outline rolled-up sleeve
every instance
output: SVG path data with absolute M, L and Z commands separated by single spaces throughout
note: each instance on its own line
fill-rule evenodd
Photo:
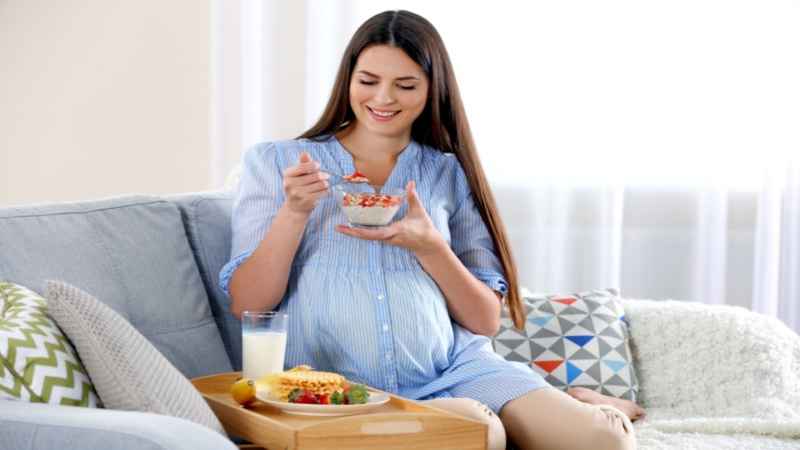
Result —
M 232 241 L 230 261 L 224 265 L 219 274 L 220 287 L 229 295 L 229 286 L 231 278 L 236 269 L 255 251 L 267 231 L 284 200 L 282 175 L 276 146 L 272 143 L 264 143 L 248 149 L 243 156 L 241 176 L 237 196 L 234 202 L 231 221 L 232 233 Z
M 457 164 L 456 189 L 457 194 L 461 198 L 455 211 L 449 219 L 449 224 L 451 236 L 451 246 L 454 252 L 465 266 L 473 275 L 492 289 L 505 296 L 508 291 L 508 285 L 503 273 L 502 265 L 496 253 L 491 235 L 478 210 L 461 166 Z

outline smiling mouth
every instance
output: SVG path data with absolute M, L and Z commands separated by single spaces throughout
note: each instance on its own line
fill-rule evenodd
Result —
M 388 112 L 381 111 L 377 111 L 367 106 L 368 111 L 376 118 L 380 120 L 387 120 L 392 118 L 397 115 L 401 111 L 386 111 Z

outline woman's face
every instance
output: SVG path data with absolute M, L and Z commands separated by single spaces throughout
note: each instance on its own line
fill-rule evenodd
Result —
M 349 90 L 350 105 L 359 125 L 376 134 L 388 137 L 410 136 L 411 128 L 414 121 L 424 110 L 428 94 L 428 80 L 422 68 L 401 49 L 386 45 L 374 45 L 363 50 L 359 56 L 351 78 Z

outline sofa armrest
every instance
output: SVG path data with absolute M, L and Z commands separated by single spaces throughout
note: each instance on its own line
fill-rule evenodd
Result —
M 100 409 L 73 407 L 0 400 L 0 449 L 52 450 L 233 450 L 237 448 L 229 439 L 210 429 L 186 420 L 157 414 Z

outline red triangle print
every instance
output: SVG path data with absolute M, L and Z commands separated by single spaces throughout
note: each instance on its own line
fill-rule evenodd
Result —
M 556 369 L 563 363 L 563 360 L 538 360 L 532 362 L 534 363 L 548 373 L 552 373 Z
M 553 301 L 567 305 L 571 305 L 577 301 L 575 298 L 571 297 L 564 297 L 560 298 L 555 298 L 551 300 Z

